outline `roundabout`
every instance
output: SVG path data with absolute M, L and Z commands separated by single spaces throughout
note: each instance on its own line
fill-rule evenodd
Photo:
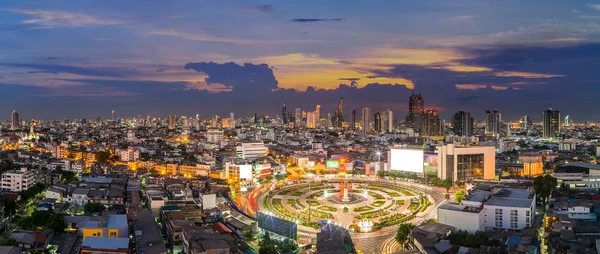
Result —
M 386 227 L 410 221 L 424 213 L 426 209 L 432 205 L 433 201 L 430 196 L 420 191 L 391 183 L 358 180 L 354 179 L 331 179 L 333 180 L 316 181 L 282 186 L 264 194 L 258 206 L 259 210 L 269 213 L 284 219 L 296 222 L 300 225 L 317 229 L 325 223 L 332 223 L 346 228 L 353 232 L 360 233 L 376 231 Z

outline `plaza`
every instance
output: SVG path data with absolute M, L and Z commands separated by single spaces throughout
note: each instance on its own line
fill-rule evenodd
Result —
M 317 228 L 324 223 L 331 223 L 345 227 L 355 232 L 368 232 L 409 221 L 422 214 L 426 209 L 432 205 L 432 199 L 422 192 L 391 183 L 366 181 L 351 179 L 333 179 L 321 181 L 313 181 L 309 183 L 302 183 L 280 187 L 264 195 L 259 205 L 260 210 L 291 221 L 295 221 L 300 225 Z

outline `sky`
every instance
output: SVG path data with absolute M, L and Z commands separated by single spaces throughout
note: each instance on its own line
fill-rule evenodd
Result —
M 247 117 L 255 113 L 273 116 L 281 112 L 281 104 L 286 103 L 289 112 L 296 108 L 311 112 L 319 103 L 324 113 L 333 112 L 340 98 L 344 97 L 344 114 L 349 118 L 351 110 L 369 107 L 373 112 L 391 109 L 397 118 L 405 119 L 410 93 L 422 93 L 427 108 L 439 108 L 441 117 L 449 120 L 450 115 L 461 109 L 482 120 L 485 110 L 499 109 L 505 120 L 516 120 L 525 114 L 540 122 L 543 109 L 553 108 L 577 122 L 600 121 L 600 1 L 514 0 L 491 1 L 469 0 L 442 0 L 412 1 L 404 0 L 356 1 L 352 0 L 254 1 L 221 0 L 217 1 L 116 1 L 59 0 L 55 1 L 7 1 L 0 2 L 0 118 L 7 119 L 15 108 L 24 119 L 109 118 L 113 109 L 119 117 L 156 116 L 165 118 L 168 114 L 209 116 L 234 114 Z

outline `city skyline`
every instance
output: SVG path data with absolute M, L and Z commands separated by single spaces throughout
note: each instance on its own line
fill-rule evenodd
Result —
M 0 40 L 0 93 L 4 95 L 0 103 L 0 115 L 7 116 L 15 109 L 28 119 L 103 118 L 113 109 L 123 116 L 154 115 L 225 116 L 232 111 L 241 116 L 264 113 L 273 116 L 281 111 L 281 103 L 311 112 L 318 103 L 324 115 L 335 112 L 339 98 L 344 98 L 344 119 L 350 119 L 350 111 L 370 107 L 374 113 L 390 109 L 401 119 L 408 112 L 406 100 L 412 92 L 423 94 L 427 108 L 438 108 L 440 117 L 447 120 L 458 111 L 470 112 L 477 119 L 483 119 L 486 110 L 499 109 L 503 119 L 514 120 L 528 114 L 538 123 L 545 108 L 558 108 L 577 122 L 600 120 L 595 96 L 599 91 L 594 70 L 600 59 L 600 22 L 600 5 L 593 1 L 546 1 L 542 4 L 507 1 L 496 3 L 431 1 L 423 2 L 382 2 L 377 5 L 360 2 L 331 2 L 326 5 L 318 1 L 304 1 L 301 7 L 288 3 L 229 1 L 214 3 L 183 1 L 176 4 L 154 1 L 149 4 L 113 2 L 109 5 L 90 2 L 66 1 L 59 3 L 6 2 L 0 12 L 0 29 L 4 36 Z

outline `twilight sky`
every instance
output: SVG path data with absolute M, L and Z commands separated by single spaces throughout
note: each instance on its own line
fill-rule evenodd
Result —
M 373 112 L 390 109 L 403 119 L 411 90 L 422 93 L 427 107 L 439 108 L 443 119 L 459 110 L 468 111 L 481 120 L 486 109 L 500 109 L 505 120 L 514 120 L 526 113 L 539 122 L 543 109 L 551 107 L 577 121 L 600 121 L 600 1 L 564 0 L 525 1 L 521 0 L 484 1 L 476 0 L 381 1 L 321 0 L 287 1 L 116 1 L 61 0 L 57 1 L 1 1 L 0 9 L 0 119 L 8 119 L 12 110 L 16 108 L 24 119 L 109 118 L 113 108 L 119 117 L 148 115 L 164 117 L 169 114 L 209 116 L 234 112 L 238 115 L 261 113 L 273 116 L 280 111 L 281 103 L 287 104 L 288 109 L 314 110 L 315 104 L 321 104 L 325 113 L 333 111 L 340 97 L 344 97 L 347 119 L 351 110 L 369 106 Z M 355 79 L 359 87 L 347 86 Z

